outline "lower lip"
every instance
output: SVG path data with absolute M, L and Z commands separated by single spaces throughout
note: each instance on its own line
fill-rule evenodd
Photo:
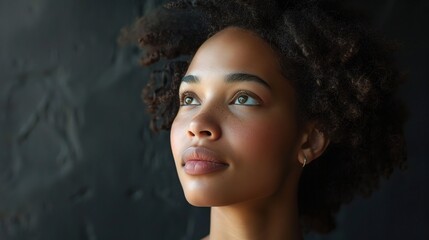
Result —
M 187 174 L 192 175 L 201 175 L 215 172 L 220 171 L 225 169 L 229 166 L 228 165 L 220 163 L 207 161 L 195 160 L 189 160 L 185 163 L 184 168 L 184 170 Z

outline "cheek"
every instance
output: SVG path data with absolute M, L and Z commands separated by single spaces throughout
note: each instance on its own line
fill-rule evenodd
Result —
M 184 127 L 180 120 L 181 119 L 176 118 L 173 122 L 171 127 L 170 134 L 170 143 L 172 152 L 176 165 L 180 163 L 179 162 L 181 155 L 181 149 L 183 148 L 182 144 L 186 141 L 184 141 L 185 136 L 183 133 L 183 127 Z
M 273 161 L 278 160 L 278 157 L 288 150 L 292 146 L 296 131 L 294 124 L 293 119 L 284 114 L 265 114 L 267 115 L 262 115 L 249 119 L 240 121 L 240 124 L 234 124 L 231 128 L 229 140 L 230 139 L 231 148 L 239 151 L 248 156 L 248 161 Z
M 239 124 L 235 124 L 231 126 L 231 130 L 228 136 L 230 155 L 233 159 L 237 174 L 237 179 L 242 187 L 249 186 L 249 188 L 242 188 L 249 190 L 248 194 L 269 194 L 278 189 L 285 179 L 291 169 L 291 164 L 294 159 L 293 152 L 294 140 L 296 132 L 294 125 L 293 119 L 284 114 L 268 114 L 257 117 L 243 121 Z

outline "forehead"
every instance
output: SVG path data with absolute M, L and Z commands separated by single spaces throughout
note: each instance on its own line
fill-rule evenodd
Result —
M 200 47 L 194 56 L 188 69 L 187 74 L 192 74 L 203 75 L 209 72 L 224 74 L 234 72 L 244 72 L 257 74 L 268 79 L 274 78 L 281 74 L 280 66 L 276 52 L 271 48 L 269 44 L 253 32 L 236 27 L 229 27 L 220 31 L 204 42 Z

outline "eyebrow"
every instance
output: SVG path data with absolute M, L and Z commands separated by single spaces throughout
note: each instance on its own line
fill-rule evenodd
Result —
M 255 75 L 246 73 L 232 73 L 226 75 L 225 80 L 226 83 L 245 82 L 249 81 L 258 83 L 268 88 L 269 89 L 271 89 L 271 87 L 266 81 L 259 77 Z M 200 79 L 197 76 L 193 75 L 187 75 L 182 78 L 182 82 L 194 84 L 192 83 L 200 83 Z

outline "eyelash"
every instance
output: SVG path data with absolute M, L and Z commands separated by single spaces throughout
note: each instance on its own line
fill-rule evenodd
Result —
M 256 106 L 261 104 L 262 102 L 262 100 L 253 93 L 245 90 L 239 90 L 234 96 L 232 101 L 231 104 L 237 100 L 239 96 L 246 95 L 254 99 L 260 103 L 256 105 L 252 105 L 242 104 L 240 105 L 249 106 Z M 185 98 L 187 97 L 191 97 L 197 100 L 198 101 L 200 101 L 194 92 L 188 91 L 186 91 L 180 94 L 180 106 L 186 106 L 193 105 L 195 104 L 190 104 L 188 105 L 184 103 Z

